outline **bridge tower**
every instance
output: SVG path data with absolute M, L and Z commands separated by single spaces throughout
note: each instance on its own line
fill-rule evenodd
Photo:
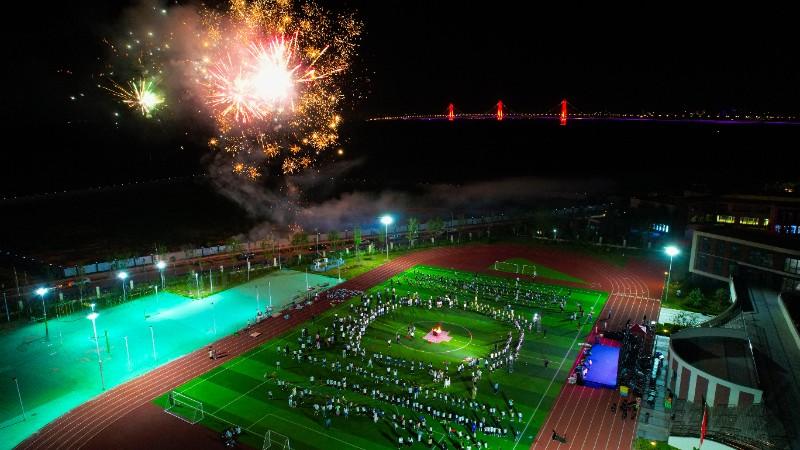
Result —
M 447 118 L 449 121 L 454 121 L 455 117 L 454 110 L 454 104 L 452 103 L 450 103 L 448 107 L 448 111 Z
M 496 106 L 497 106 L 496 114 L 496 118 L 498 121 L 502 121 L 504 116 L 503 109 L 503 104 L 502 100 L 499 100 Z
M 567 122 L 567 101 L 568 100 L 564 99 L 561 102 L 560 123 L 561 126 L 566 126 Z

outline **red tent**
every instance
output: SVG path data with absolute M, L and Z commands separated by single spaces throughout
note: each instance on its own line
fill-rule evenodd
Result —
M 643 336 L 647 336 L 647 328 L 643 325 L 635 324 L 631 324 L 629 328 L 632 334 L 639 334 Z

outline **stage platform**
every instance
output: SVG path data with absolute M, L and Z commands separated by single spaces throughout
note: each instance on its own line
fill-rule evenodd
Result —
M 592 346 L 590 359 L 592 363 L 588 372 L 584 380 L 584 385 L 592 387 L 615 389 L 617 385 L 618 366 L 619 360 L 620 348 L 613 346 L 600 344 Z

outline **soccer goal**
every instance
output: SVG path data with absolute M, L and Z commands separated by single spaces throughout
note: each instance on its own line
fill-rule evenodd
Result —
M 263 450 L 274 448 L 279 448 L 287 450 L 291 449 L 290 442 L 288 437 L 279 433 L 269 430 L 267 430 L 264 436 L 264 441 L 262 449 Z
M 204 419 L 204 410 L 202 402 L 198 401 L 178 392 L 173 390 L 168 394 L 168 403 L 165 412 L 174 416 L 191 424 L 195 424 Z
M 518 264 L 501 261 L 496 261 L 494 265 L 494 270 L 499 271 L 514 273 L 519 273 L 519 266 Z
M 522 265 L 520 271 L 520 273 L 526 275 L 530 275 L 536 277 L 537 273 L 535 265 Z

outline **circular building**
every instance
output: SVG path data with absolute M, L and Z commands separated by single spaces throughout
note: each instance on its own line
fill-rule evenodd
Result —
M 668 385 L 677 399 L 701 404 L 704 398 L 708 405 L 717 406 L 744 407 L 762 402 L 763 392 L 759 387 L 758 378 L 751 344 L 743 330 L 727 328 L 706 328 L 702 327 L 683 330 L 673 335 L 670 340 Z

